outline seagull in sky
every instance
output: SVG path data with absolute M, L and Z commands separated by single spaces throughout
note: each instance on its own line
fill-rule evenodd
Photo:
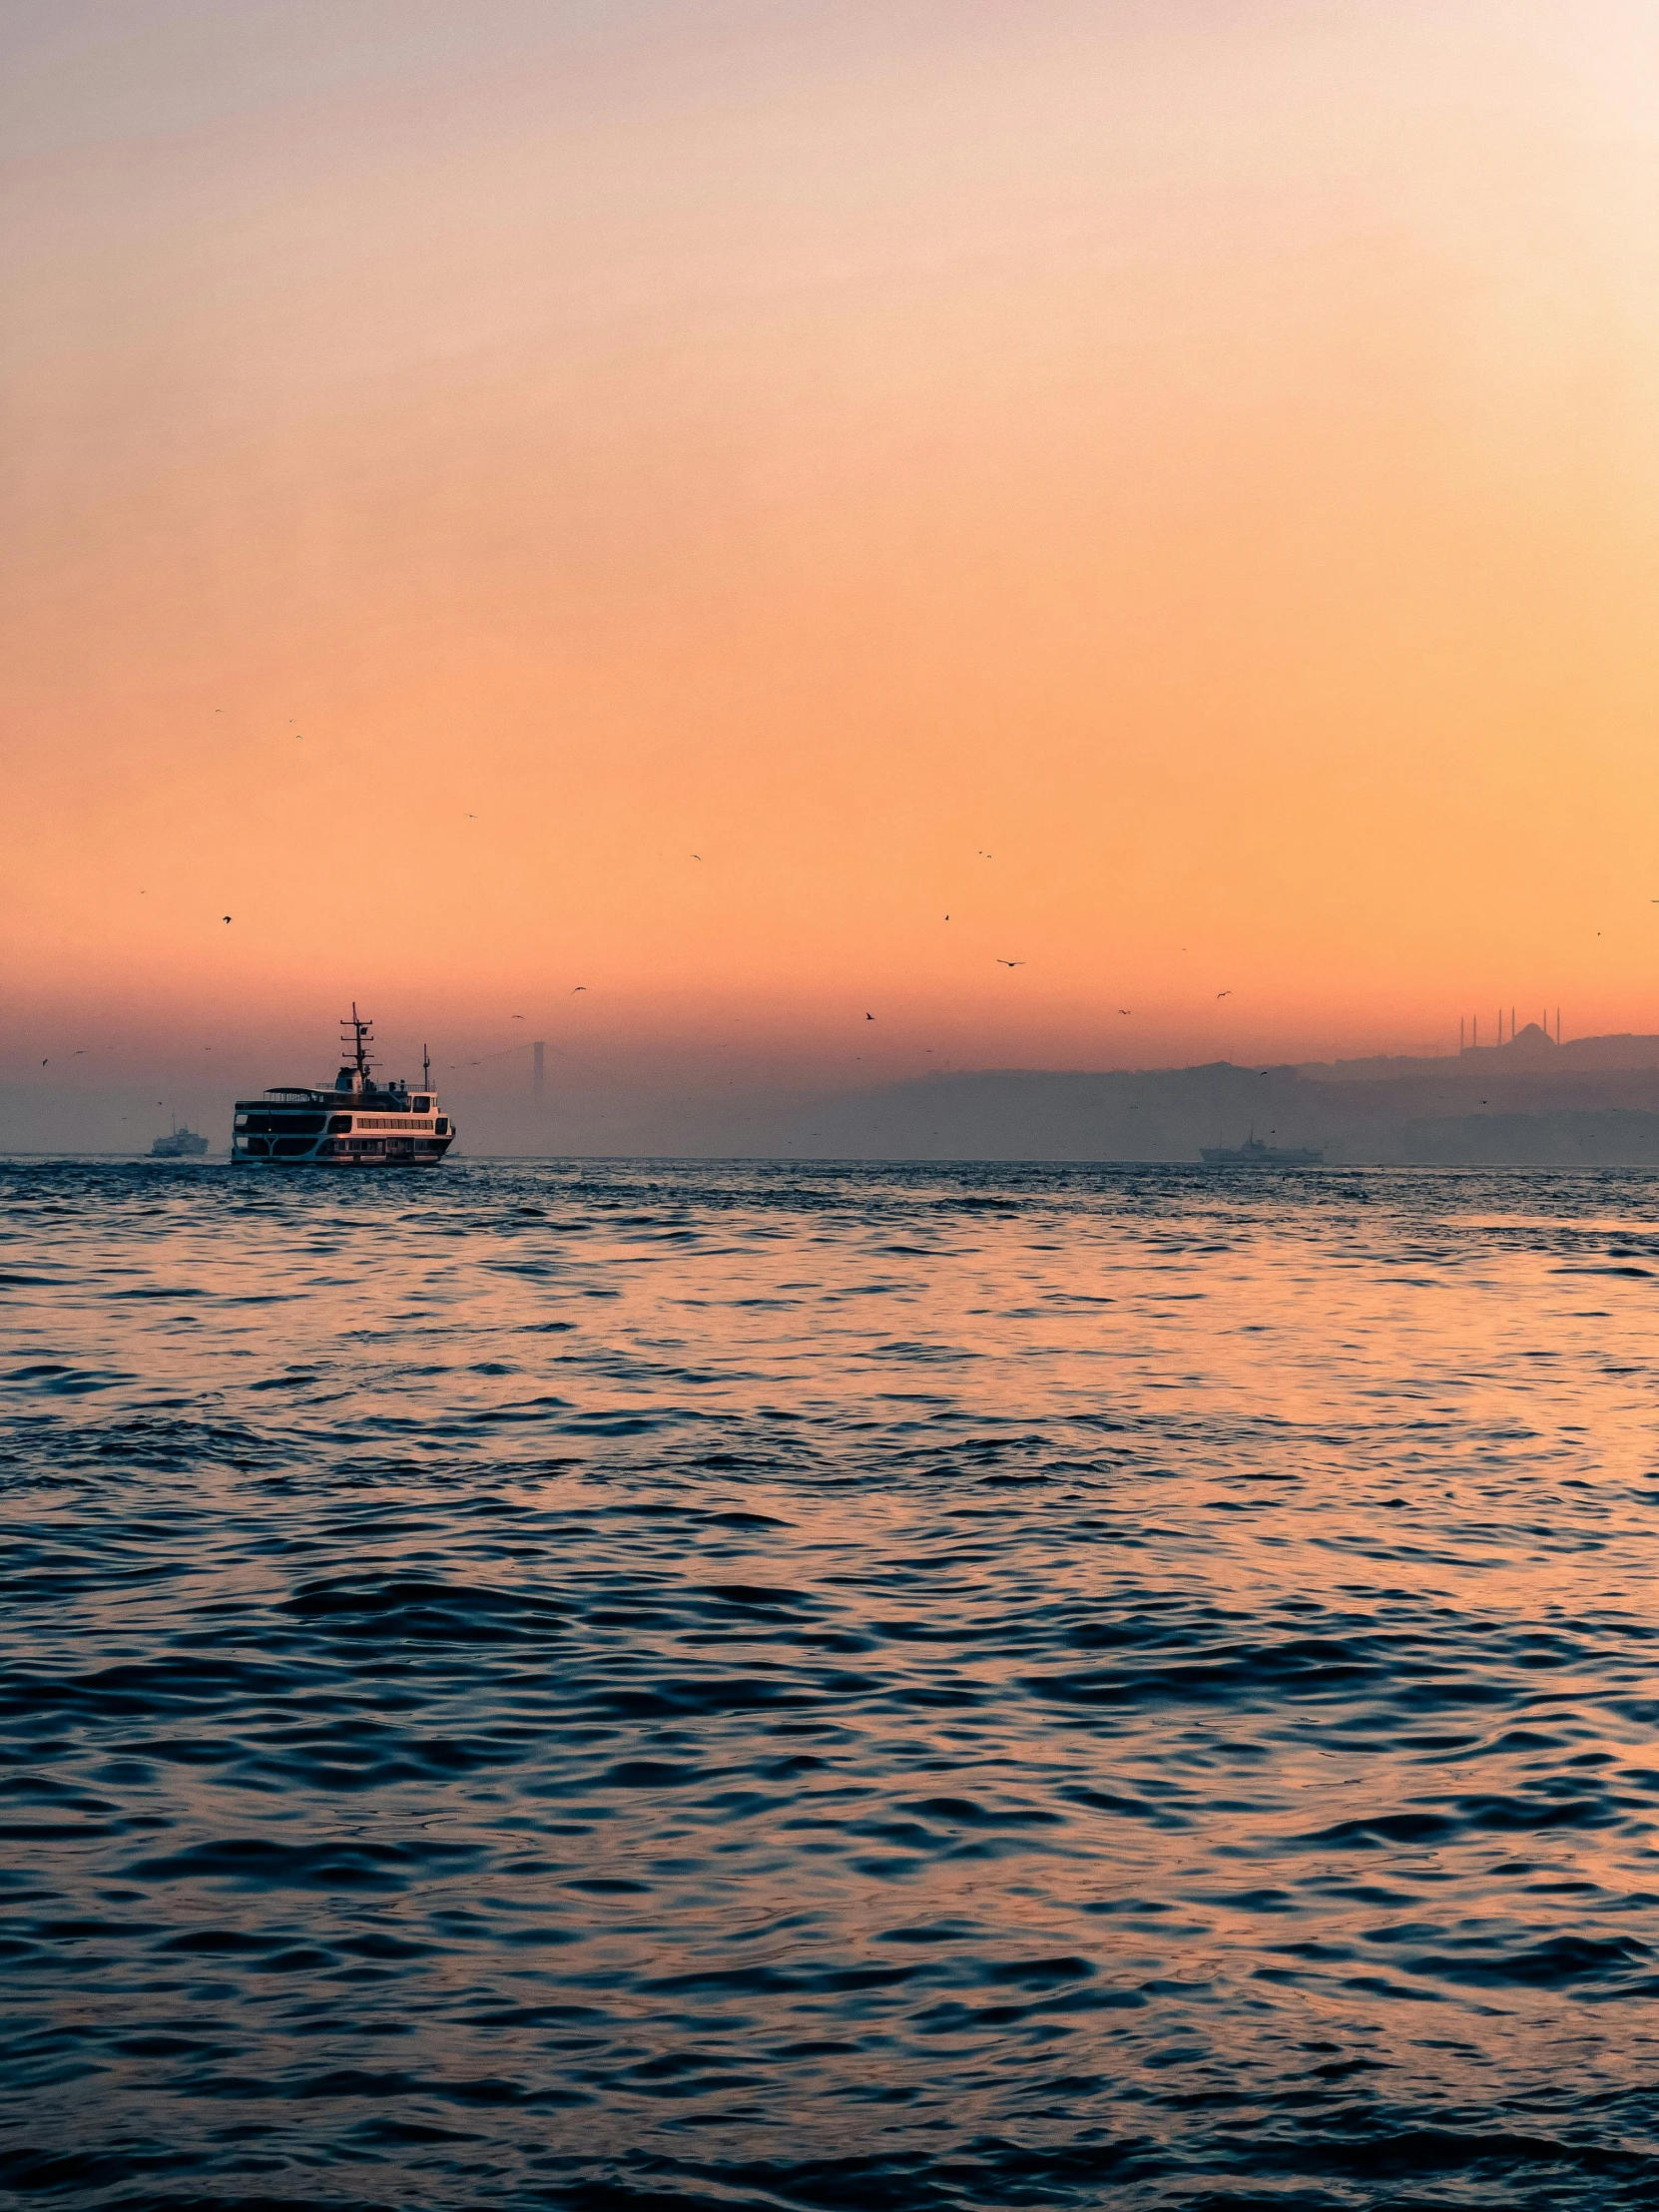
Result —
M 700 853 L 692 852 L 690 856 L 694 859 L 701 862 L 703 857 Z
M 510 1018 L 517 1020 L 522 1020 L 526 1018 L 520 1013 L 514 1013 Z
M 1232 991 L 1229 987 L 1228 989 L 1220 991 L 1216 994 L 1218 1000 L 1227 996 L 1232 995 Z
M 572 990 L 571 995 L 588 990 L 588 986 L 574 986 Z
M 1008 960 L 997 956 L 997 964 L 1001 964 L 1011 969 L 1028 963 L 1024 960 Z
M 874 1018 L 873 1014 L 866 1011 L 864 1017 L 867 1022 L 872 1022 Z
M 1127 1016 L 1132 1014 L 1132 1009 L 1120 1007 L 1117 1010 L 1121 1016 Z
M 234 918 L 230 914 L 226 914 L 223 919 L 226 924 L 230 924 Z

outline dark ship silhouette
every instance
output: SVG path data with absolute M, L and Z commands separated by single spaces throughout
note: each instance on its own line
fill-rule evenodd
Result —
M 1315 1148 L 1283 1148 L 1270 1146 L 1252 1133 L 1241 1146 L 1200 1148 L 1204 1165 L 1215 1167 L 1249 1167 L 1294 1168 L 1318 1166 L 1324 1163 L 1324 1150 Z
M 208 1137 L 191 1130 L 187 1124 L 181 1125 L 175 1120 L 168 1135 L 158 1137 L 153 1141 L 151 1157 L 158 1158 L 200 1157 L 210 1150 Z

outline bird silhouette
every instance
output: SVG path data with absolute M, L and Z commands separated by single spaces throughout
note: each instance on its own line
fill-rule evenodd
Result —
M 226 924 L 231 924 L 233 917 L 228 914 L 223 917 L 223 919 Z
M 41 1064 L 43 1066 L 49 1064 L 49 1057 L 43 1057 Z
M 588 986 L 574 986 L 571 995 L 575 995 L 578 992 L 582 992 L 587 990 Z
M 1008 960 L 997 956 L 997 962 L 1011 969 L 1028 963 L 1024 960 Z
M 520 1013 L 515 1013 L 510 1018 L 517 1020 L 523 1020 L 526 1018 Z
M 1117 1010 L 1120 1015 L 1127 1016 L 1132 1014 L 1132 1009 L 1120 1007 Z
M 870 1013 L 866 1011 L 864 1017 L 867 1022 L 872 1022 L 875 1017 Z
M 1216 996 L 1218 1000 L 1227 996 L 1232 995 L 1232 990 L 1231 988 L 1217 992 Z
M 702 862 L 702 854 L 693 851 L 690 856 L 696 860 Z

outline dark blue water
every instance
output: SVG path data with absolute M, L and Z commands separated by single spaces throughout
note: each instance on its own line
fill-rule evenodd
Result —
M 180 1164 L 2 1169 L 5 1470 L 0 1612 L 0 2185 L 21 2205 L 732 2208 L 1631 2206 L 1659 2204 L 1658 1186 L 1647 1176 L 1353 1174 L 1220 1181 L 1182 1172 L 452 1165 L 425 1177 L 340 1180 Z

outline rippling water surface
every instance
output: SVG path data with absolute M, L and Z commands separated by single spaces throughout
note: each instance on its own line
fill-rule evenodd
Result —
M 180 1164 L 4 1169 L 4 1544 L 0 1602 L 0 2185 L 25 2205 L 740 2207 L 1569 2206 L 1659 2204 L 1659 1635 L 1654 1364 L 1659 1190 L 1647 1176 L 1349 1174 L 1221 1180 L 1175 1171 L 454 1164 L 427 1176 L 340 1179 Z

